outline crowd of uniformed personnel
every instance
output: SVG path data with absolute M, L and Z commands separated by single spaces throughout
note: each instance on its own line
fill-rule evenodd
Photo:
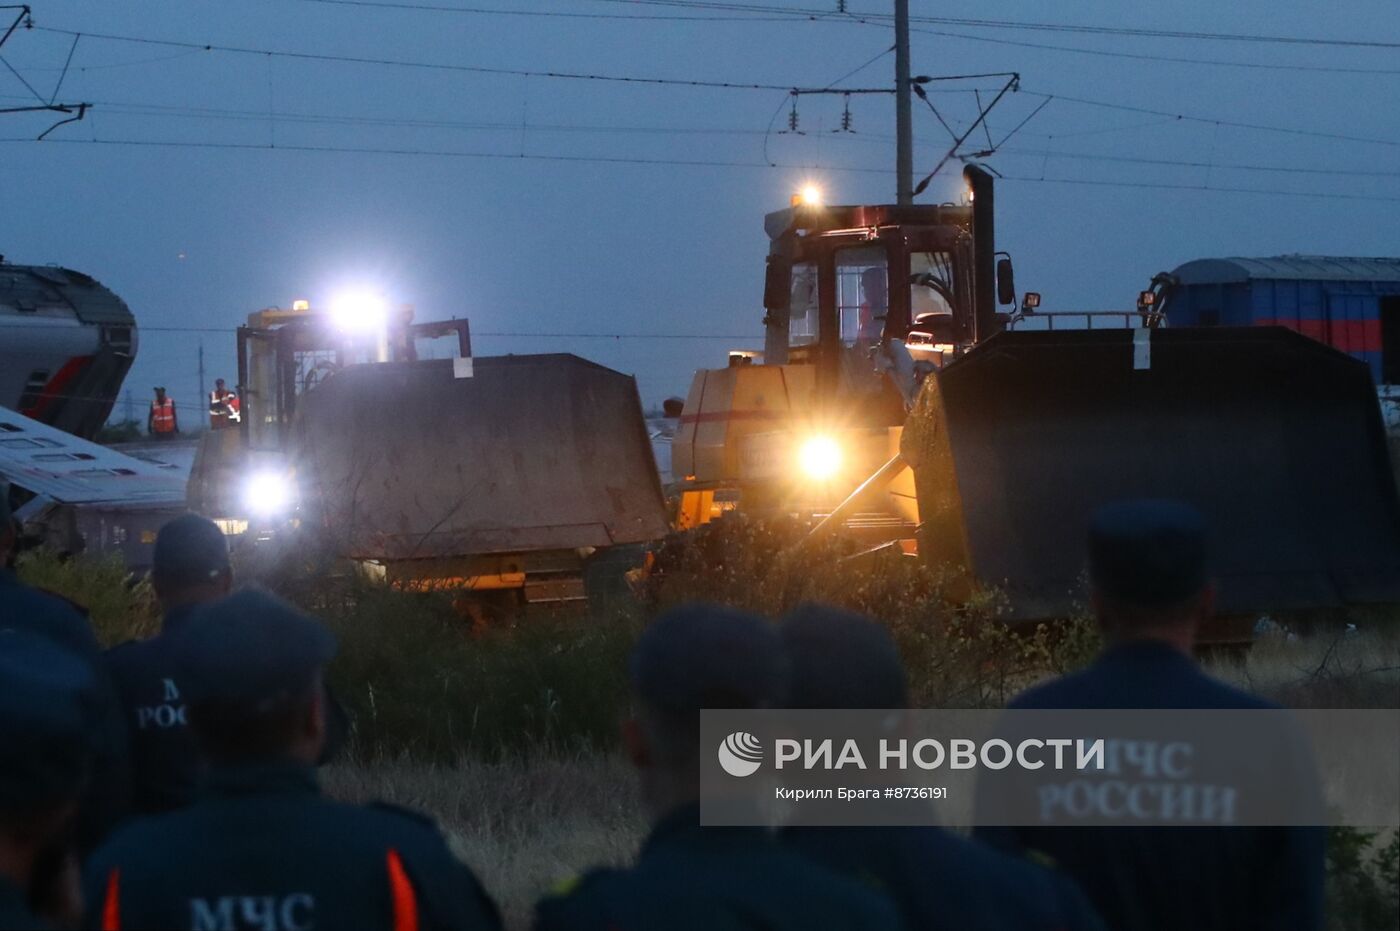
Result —
M 378 929 L 493 929 L 501 922 L 489 894 L 427 816 L 389 805 L 345 805 L 321 794 L 315 773 L 346 724 L 322 678 L 337 644 L 323 624 L 269 593 L 235 587 L 224 537 L 212 522 L 188 514 L 159 533 L 151 578 L 165 615 L 159 635 L 101 652 L 86 617 L 72 603 L 20 584 L 9 567 L 16 534 L 7 508 L 0 505 L 0 928 Z M 591 870 L 542 899 L 534 910 L 537 929 L 1000 929 L 1172 931 L 1321 928 L 1323 856 L 1319 832 L 1308 829 L 1047 828 L 985 831 L 975 840 L 935 827 L 709 827 L 700 825 L 700 710 L 774 707 L 900 709 L 909 705 L 905 671 L 890 635 L 874 620 L 811 605 L 776 623 L 717 606 L 691 605 L 663 615 L 642 633 L 629 660 L 632 710 L 622 729 L 622 748 L 636 771 L 651 830 L 629 867 Z M 1194 633 L 1212 603 L 1202 519 L 1184 504 L 1130 501 L 1103 509 L 1091 523 L 1090 567 L 1093 601 L 1108 647 L 1089 669 L 1024 693 L 1012 706 L 1034 708 L 1241 708 L 1263 703 L 1207 677 L 1191 659 Z

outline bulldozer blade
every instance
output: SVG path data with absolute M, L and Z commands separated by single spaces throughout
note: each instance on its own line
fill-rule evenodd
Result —
M 633 378 L 571 355 L 554 354 L 361 365 L 341 370 L 301 399 L 293 430 L 293 466 L 308 518 L 323 527 L 336 551 L 355 559 L 396 560 L 599 547 L 659 539 L 667 533 L 666 511 Z
M 1209 520 L 1220 614 L 1307 609 L 1369 603 L 1400 603 L 1400 507 L 1375 390 L 1365 364 L 1304 336 L 1279 328 L 1006 332 L 998 335 L 927 379 L 902 437 L 902 453 L 914 470 L 921 518 L 920 550 L 931 562 L 963 568 L 971 585 L 1005 590 L 1012 619 L 1064 618 L 1084 603 L 1087 523 L 1095 508 L 1116 498 L 1177 498 L 1195 505 Z

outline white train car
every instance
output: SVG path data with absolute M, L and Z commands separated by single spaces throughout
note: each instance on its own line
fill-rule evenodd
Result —
M 132 312 L 118 296 L 87 274 L 56 266 L 10 265 L 0 256 L 0 404 L 41 422 L 83 438 L 92 438 L 107 420 L 137 350 L 137 330 Z

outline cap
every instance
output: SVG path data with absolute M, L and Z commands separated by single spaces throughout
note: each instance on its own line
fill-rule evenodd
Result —
M 268 712 L 301 695 L 336 652 L 336 640 L 329 630 L 319 621 L 277 597 L 262 591 L 249 589 L 197 608 L 175 642 L 175 660 L 186 701 L 192 703 L 213 702 L 243 708 L 253 714 Z
M 707 709 L 746 708 L 781 705 L 785 699 L 789 679 L 788 668 L 779 637 L 771 625 L 755 616 L 712 604 L 693 604 L 668 611 L 643 631 L 630 657 L 630 676 L 635 693 L 644 702 L 663 711 L 684 714 Z
M 1143 499 L 1114 502 L 1099 509 L 1092 518 L 1088 540 L 1091 582 L 1105 595 L 1133 604 L 1148 606 L 1169 605 L 1197 594 L 1208 584 L 1206 521 L 1196 509 L 1185 502 L 1164 499 Z
M 906 707 L 908 698 L 906 674 L 900 654 L 889 632 L 878 623 L 866 617 L 827 605 L 803 604 L 784 619 L 779 630 L 791 666 L 792 682 L 788 705 L 795 708 L 824 709 L 888 709 Z
M 46 639 L 20 631 L 0 631 L 0 728 L 0 809 L 15 811 L 76 798 L 88 774 L 91 759 L 90 712 L 96 699 L 91 667 Z
M 154 546 L 152 561 L 152 573 L 164 582 L 179 585 L 191 585 L 212 580 L 231 567 L 226 538 L 217 525 L 207 518 L 194 514 L 185 514 L 168 522 L 161 527 Z

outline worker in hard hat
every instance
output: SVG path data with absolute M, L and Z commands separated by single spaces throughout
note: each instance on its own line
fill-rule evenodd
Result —
M 209 405 L 210 429 L 218 430 L 237 425 L 240 419 L 240 407 L 237 393 L 227 388 L 224 379 L 216 379 L 214 390 L 210 391 Z
M 175 401 L 167 395 L 165 387 L 154 387 L 155 396 L 148 412 L 147 430 L 148 434 L 158 439 L 166 440 L 171 439 L 180 432 L 177 418 Z

